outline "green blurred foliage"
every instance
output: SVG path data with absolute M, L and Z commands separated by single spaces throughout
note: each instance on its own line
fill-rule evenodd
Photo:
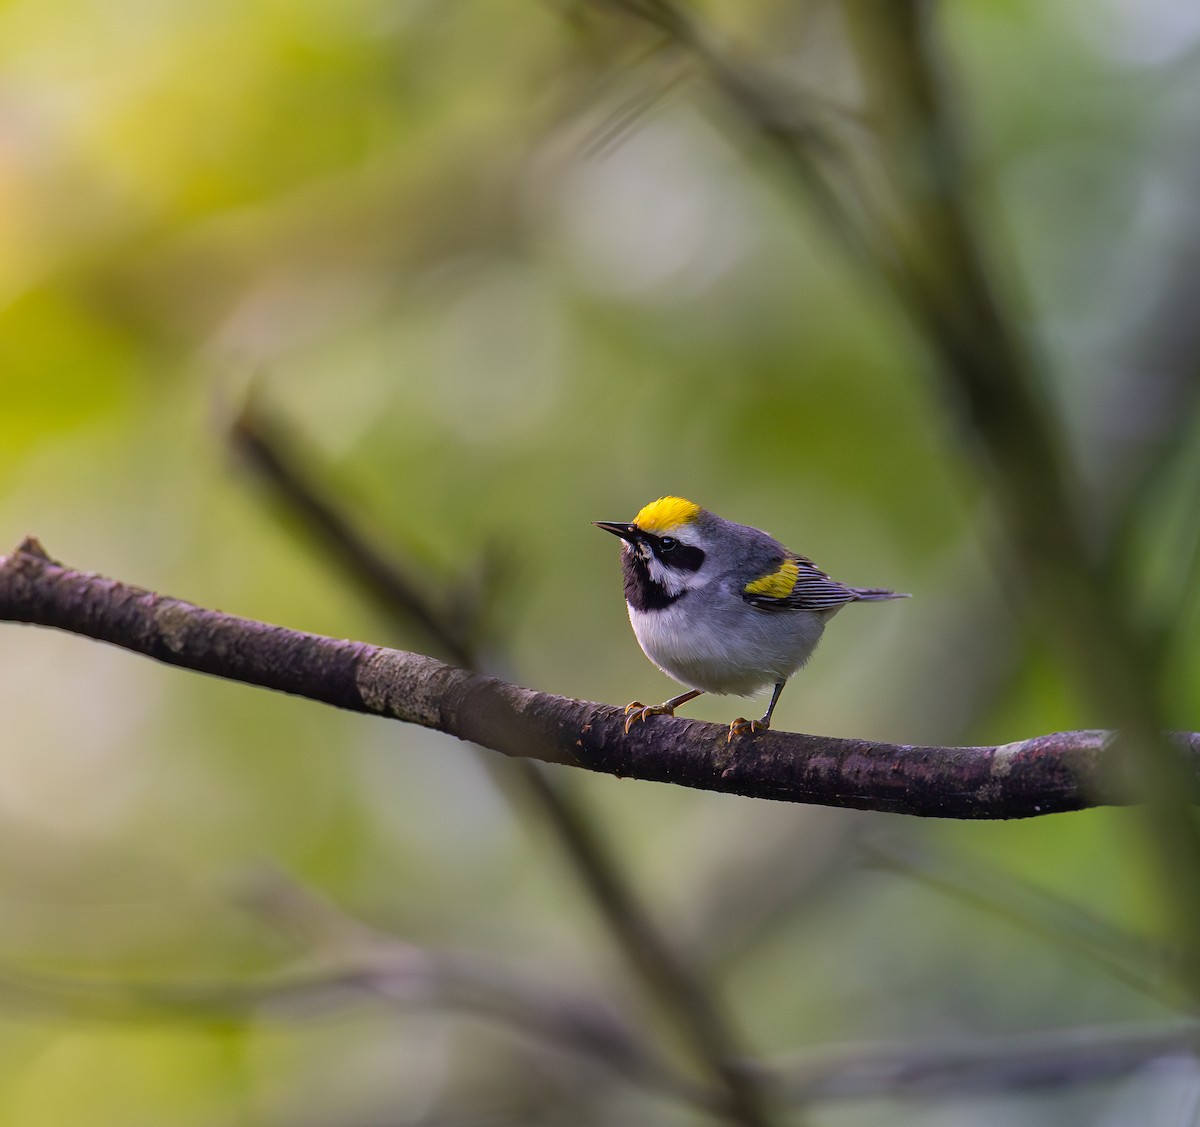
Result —
M 539 689 L 617 703 L 673 691 L 639 653 L 623 614 L 615 545 L 588 521 L 628 518 L 649 498 L 672 491 L 772 532 L 847 581 L 912 591 L 911 603 L 849 610 L 780 704 L 778 726 L 908 742 L 1002 741 L 1091 723 L 1065 686 L 1037 622 L 1019 616 L 985 495 L 922 349 L 876 285 L 845 263 L 784 176 L 732 130 L 676 59 L 600 6 L 395 2 L 40 4 L 21 0 L 0 11 L 0 535 L 6 548 L 31 531 L 65 562 L 223 609 L 308 630 L 406 645 L 274 508 L 227 448 L 227 427 L 249 390 L 303 434 L 319 471 L 375 538 L 451 589 L 493 548 L 507 562 L 493 645 L 498 669 Z M 413 943 L 486 952 L 612 997 L 651 1021 L 546 831 L 512 806 L 470 750 L 445 738 L 159 667 L 79 639 L 9 626 L 0 633 L 0 984 L 32 973 L 94 981 L 232 981 L 286 967 L 306 949 L 238 899 L 247 874 L 266 861 L 358 917 Z M 720 967 L 720 986 L 754 1046 L 769 1055 L 839 1041 L 999 1033 L 1165 1013 L 1074 951 L 869 862 L 860 842 L 918 844 L 933 855 L 972 855 L 1068 898 L 1132 934 L 1154 935 L 1159 916 L 1130 814 L 1105 810 L 1012 825 L 948 825 L 784 806 L 563 772 L 667 927 L 703 953 L 735 887 L 770 893 L 808 852 L 835 841 L 838 872 L 767 910 Z M 1031 335 L 1055 362 L 1055 396 L 1091 490 L 1114 491 L 1113 461 L 1146 430 L 1117 395 L 1155 323 L 1159 296 L 1194 238 L 1199 30 L 1185 3 L 1051 6 L 969 0 L 942 10 L 989 243 Z M 318 1023 L 302 1012 L 88 1018 L 70 997 L 17 993 L 0 1018 L 0 1119 L 13 1125 L 409 1123 L 491 1109 L 505 1122 L 573 1122 L 562 1089 L 597 1076 L 473 1022 L 361 1005 Z M 852 117 L 855 90 L 833 53 L 835 6 L 705 4 L 713 24 L 803 96 Z M 1087 1123 L 1152 1122 L 1155 1096 L 1137 1078 L 1079 1092 L 924 1105 L 844 1104 L 812 1117 L 817 1123 Z M 620 1086 L 591 1107 L 597 1122 L 693 1121 Z M 1196 530 L 1194 456 L 1155 499 L 1185 542 Z M 1200 717 L 1195 653 L 1178 646 L 1170 709 L 1181 727 Z M 1146 534 L 1129 561 L 1134 573 L 1160 577 L 1177 541 Z M 738 702 L 704 699 L 689 714 L 728 721 Z M 1183 591 L 1180 638 L 1200 611 Z

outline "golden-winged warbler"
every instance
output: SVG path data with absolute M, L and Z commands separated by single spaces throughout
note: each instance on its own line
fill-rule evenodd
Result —
M 691 690 L 658 705 L 647 706 L 636 700 L 626 707 L 626 729 L 655 715 L 672 715 L 678 706 L 704 693 L 750 696 L 773 685 L 771 701 L 760 720 L 734 719 L 727 738 L 767 728 L 785 683 L 813 654 L 828 619 L 847 603 L 908 597 L 885 589 L 850 587 L 830 578 L 806 557 L 794 553 L 763 531 L 728 521 L 684 498 L 664 496 L 644 506 L 630 523 L 595 521 L 595 525 L 622 538 L 624 589 L 630 621 L 642 650 L 655 665 Z

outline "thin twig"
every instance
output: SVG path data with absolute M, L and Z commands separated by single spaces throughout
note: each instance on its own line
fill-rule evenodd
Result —
M 880 255 L 886 238 L 862 205 L 865 191 L 851 163 L 840 158 L 840 150 L 814 106 L 800 103 L 793 91 L 786 98 L 759 75 L 733 61 L 712 42 L 704 26 L 683 6 L 671 0 L 601 0 L 604 5 L 636 17 L 660 32 L 666 41 L 693 56 L 734 117 L 735 124 L 749 127 L 743 135 L 763 141 L 803 187 L 805 196 L 819 218 L 846 251 L 861 266 L 873 269 L 883 266 L 894 293 L 908 293 L 907 280 L 899 273 L 903 263 L 894 255 Z
M 771 1071 L 783 1074 L 780 1083 L 790 1098 L 808 1101 L 906 1097 L 926 1100 L 989 1092 L 1007 1095 L 1021 1089 L 1069 1086 L 1117 1078 L 1154 1061 L 1171 1057 L 1196 1057 L 1200 1038 L 1200 1025 L 1193 1021 L 1081 1027 L 998 1038 L 956 1040 L 940 1044 L 858 1045 L 817 1051 L 799 1062 L 774 1064 Z
M 983 910 L 1069 950 L 1084 955 L 1118 981 L 1159 1002 L 1172 1005 L 1178 1004 L 1178 992 L 1170 988 L 1171 962 L 1162 945 L 1128 933 L 1060 895 L 1030 884 L 977 858 L 921 851 L 891 843 L 864 843 L 859 848 L 870 864 L 910 877 L 931 888 Z

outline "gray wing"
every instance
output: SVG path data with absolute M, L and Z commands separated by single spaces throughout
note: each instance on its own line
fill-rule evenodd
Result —
M 749 585 L 741 593 L 746 602 L 759 609 L 775 611 L 793 611 L 798 610 L 821 611 L 832 610 L 852 601 L 875 601 L 907 597 L 885 589 L 851 587 L 831 578 L 806 557 L 791 554 L 779 563 L 778 570 Z M 789 577 L 793 568 L 796 572 L 791 589 L 784 594 L 781 590 L 786 584 L 783 578 L 785 574 Z M 773 589 L 770 593 L 752 588 L 764 586 Z

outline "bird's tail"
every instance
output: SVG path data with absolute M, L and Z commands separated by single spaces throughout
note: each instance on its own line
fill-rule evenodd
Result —
M 880 601 L 912 597 L 906 593 L 897 593 L 890 590 L 878 588 L 850 588 L 857 601 Z

